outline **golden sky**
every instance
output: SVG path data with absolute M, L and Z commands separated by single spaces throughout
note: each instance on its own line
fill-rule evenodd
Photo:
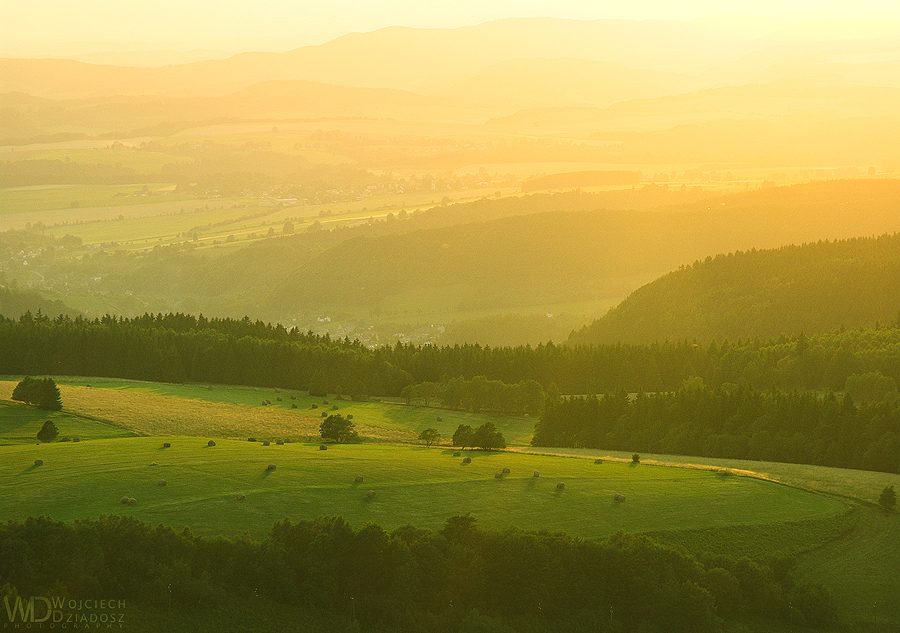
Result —
M 303 45 L 321 43 L 346 32 L 367 31 L 391 25 L 449 28 L 506 17 L 555 17 L 587 20 L 608 18 L 625 19 L 665 19 L 688 20 L 700 17 L 729 14 L 788 19 L 860 17 L 900 19 L 900 3 L 895 0 L 691 0 L 640 0 L 616 3 L 593 0 L 332 0 L 324 3 L 319 0 L 154 0 L 0 0 L 0 56 L 43 56 L 67 47 L 101 50 L 122 50 L 148 48 L 247 50 L 287 50 Z

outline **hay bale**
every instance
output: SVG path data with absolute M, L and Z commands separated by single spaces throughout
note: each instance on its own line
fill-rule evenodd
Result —
M 503 475 L 503 473 L 502 472 L 498 472 L 496 473 L 495 474 L 495 479 L 502 479 Z
M 207 444 L 207 446 L 212 447 L 216 446 L 216 442 L 213 440 L 209 440 Z
M 348 414 L 346 417 L 346 419 L 351 420 L 354 418 L 353 414 Z
M 72 440 L 74 442 L 80 442 L 80 438 L 76 436 L 77 437 L 73 437 Z
M 623 502 L 627 499 L 626 498 L 625 496 L 619 493 L 615 493 L 614 496 L 614 501 L 619 502 Z
M 603 460 L 598 458 L 599 459 L 595 459 L 594 464 L 602 464 L 603 462 Z
M 565 485 L 563 482 L 559 482 L 556 484 L 556 488 L 560 490 L 565 489 Z
M 338 406 L 336 405 L 332 405 L 332 410 L 338 410 Z
M 280 397 L 276 397 L 276 401 L 278 402 L 282 402 L 282 398 L 279 396 Z
M 37 459 L 34 461 L 34 465 L 37 466 L 42 466 L 43 464 L 43 460 L 39 459 Z
M 326 399 L 327 400 L 323 400 L 323 405 L 328 405 L 329 403 L 330 402 Z
M 270 446 L 270 441 L 268 440 L 264 440 L 262 444 L 264 446 Z
M 454 451 L 452 455 L 454 457 L 459 457 L 461 456 L 461 452 L 459 451 Z
M 292 409 L 297 409 L 298 407 L 299 406 L 295 403 L 292 403 L 291 406 Z
M 254 442 L 257 441 L 255 437 L 248 437 L 248 441 L 250 442 Z
M 269 464 L 267 467 L 267 471 L 273 471 L 276 469 L 276 465 L 274 464 Z
M 245 500 L 245 495 L 241 493 L 238 493 L 236 496 L 236 500 L 238 501 L 242 501 Z
M 268 402 L 265 400 L 263 400 L 261 404 L 263 406 L 267 406 Z
M 322 418 L 327 417 L 328 413 L 324 411 L 323 411 L 321 415 Z
M 121 504 L 127 504 L 129 503 L 129 499 L 126 495 L 125 497 L 122 497 L 120 501 Z
M 502 470 L 503 475 L 504 474 L 508 474 L 511 472 L 509 468 L 508 467 L 504 467 Z
M 323 451 L 328 449 L 327 445 L 322 444 L 322 445 L 319 446 L 319 450 Z
M 312 409 L 316 409 L 318 408 L 318 404 L 314 403 L 311 406 Z
M 472 462 L 471 457 L 467 456 L 468 457 L 464 457 L 462 461 L 463 464 L 468 464 Z
M 161 487 L 165 487 L 167 484 L 166 480 L 159 480 L 158 482 L 158 486 Z
M 533 476 L 533 477 L 537 478 L 541 476 L 540 475 L 539 471 L 534 471 Z
M 296 396 L 295 395 L 291 395 L 290 398 L 291 400 L 295 400 L 296 398 Z
M 363 481 L 363 477 L 359 475 L 358 474 L 355 478 L 355 483 L 362 483 Z
M 171 443 L 169 442 L 164 442 L 163 444 L 163 448 L 169 448 L 171 447 Z
M 373 498 L 377 495 L 376 494 L 374 490 L 370 490 L 367 494 L 367 497 L 369 498 Z
M 284 445 L 284 440 L 280 439 L 278 440 L 276 440 L 276 445 Z
M 134 498 L 129 498 L 127 502 L 127 504 L 132 506 L 136 505 L 136 499 Z
M 441 422 L 443 421 L 441 416 L 437 416 L 436 421 Z

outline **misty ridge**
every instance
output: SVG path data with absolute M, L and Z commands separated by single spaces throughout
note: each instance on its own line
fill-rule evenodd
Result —
M 900 99 L 900 30 L 895 22 L 858 20 L 794 22 L 724 17 L 689 21 L 506 19 L 455 29 L 386 28 L 280 53 L 248 53 L 173 65 L 119 66 L 58 59 L 0 59 L 0 188 L 6 284 L 89 315 L 179 311 L 234 318 L 246 316 L 379 344 L 397 340 L 510 344 L 564 340 L 647 282 L 698 259 L 736 251 L 896 232 L 893 175 L 900 166 L 900 122 L 894 106 Z

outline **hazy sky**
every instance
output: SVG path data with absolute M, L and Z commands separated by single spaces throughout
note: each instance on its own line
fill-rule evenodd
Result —
M 157 44 L 184 50 L 191 48 L 217 48 L 229 50 L 281 50 L 326 41 L 348 31 L 366 31 L 395 24 L 419 27 L 454 27 L 509 16 L 527 17 L 546 16 L 580 19 L 622 18 L 635 19 L 661 18 L 685 20 L 712 15 L 733 14 L 784 18 L 861 17 L 900 18 L 900 3 L 896 0 L 685 0 L 633 0 L 629 2 L 601 2 L 597 0 L 328 0 L 137 0 L 0 0 L 0 55 L 32 55 L 41 50 L 57 49 L 77 43 L 101 43 L 115 49 L 141 48 Z

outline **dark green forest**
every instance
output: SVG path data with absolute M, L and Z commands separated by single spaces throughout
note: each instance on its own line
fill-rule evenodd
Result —
M 772 337 L 799 332 L 824 332 L 842 327 L 870 326 L 895 320 L 900 306 L 896 290 L 900 285 L 900 233 L 873 238 L 862 238 L 784 247 L 773 250 L 753 250 L 710 257 L 679 269 L 637 290 L 602 318 L 571 335 L 570 342 L 581 344 L 629 342 L 636 343 L 684 339 L 706 342 L 741 337 Z
M 480 530 L 469 515 L 450 518 L 439 532 L 404 525 L 389 533 L 373 523 L 354 529 L 342 517 L 293 522 L 286 519 L 275 524 L 266 540 L 257 543 L 244 536 L 208 539 L 162 526 L 155 527 L 121 515 L 63 523 L 43 517 L 0 525 L 0 594 L 14 605 L 17 597 L 42 596 L 123 601 L 126 617 L 135 611 L 173 613 L 183 610 L 221 609 L 232 603 L 259 605 L 265 599 L 277 609 L 300 607 L 325 630 L 355 622 L 362 631 L 416 631 L 440 633 L 462 631 L 611 631 L 632 630 L 705 633 L 720 629 L 723 618 L 754 617 L 815 625 L 832 625 L 837 617 L 828 591 L 817 585 L 800 585 L 793 579 L 794 560 L 775 554 L 763 560 L 691 555 L 645 537 L 620 533 L 601 541 L 585 540 L 558 533 Z M 44 616 L 39 603 L 34 614 Z
M 210 319 L 180 314 L 148 315 L 133 319 L 109 317 L 94 320 L 26 314 L 22 318 L 0 320 L 0 373 L 11 375 L 61 375 L 104 376 L 170 382 L 205 382 L 273 387 L 335 393 L 337 388 L 356 397 L 406 397 L 411 401 L 485 412 L 535 413 L 542 393 L 550 394 L 534 436 L 536 445 L 576 446 L 809 463 L 900 472 L 900 395 L 900 329 L 897 325 L 780 339 L 713 343 L 706 347 L 687 342 L 646 345 L 514 347 L 402 345 L 370 349 L 351 339 L 340 340 L 244 319 Z M 640 393 L 633 401 L 627 393 Z

